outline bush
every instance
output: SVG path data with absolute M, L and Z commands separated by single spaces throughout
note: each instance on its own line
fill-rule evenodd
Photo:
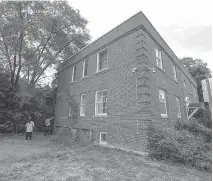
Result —
M 170 128 L 166 128 L 154 127 L 152 136 L 149 137 L 149 148 L 150 156 L 162 160 L 170 160 L 174 162 L 182 163 L 197 167 L 197 168 L 205 170 L 211 170 L 211 143 L 207 142 L 206 137 L 206 133 L 204 134 L 206 130 L 200 127 L 196 124 L 197 127 L 192 129 L 192 124 L 189 125 L 177 123 L 176 128 L 177 130 Z
M 186 130 L 196 136 L 200 136 L 204 138 L 206 142 L 209 142 L 209 144 L 212 140 L 212 130 L 206 127 L 199 123 L 200 121 L 201 120 L 192 119 L 191 121 L 186 123 L 186 122 L 177 121 L 175 125 L 176 130 Z
M 72 145 L 73 141 L 74 143 L 74 138 L 71 132 L 68 128 L 62 128 L 59 133 L 56 133 L 58 134 L 52 136 L 51 139 L 51 141 L 58 144 L 62 144 L 64 146 L 68 146 Z

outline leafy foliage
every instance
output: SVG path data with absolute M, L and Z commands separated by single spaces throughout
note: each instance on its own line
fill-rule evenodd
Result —
M 38 2 L 40 1 L 12 2 L 0 1 L 0 59 L 4 62 L 0 64 L 4 68 L 10 71 L 11 82 L 18 85 L 20 75 L 29 81 L 30 86 L 34 86 L 41 78 L 45 76 L 45 72 L 70 56 L 84 46 L 90 39 L 88 31 L 86 28 L 87 20 L 82 17 L 78 11 L 69 6 L 67 2 L 63 1 L 52 2 L 48 1 Z
M 207 63 L 200 59 L 194 59 L 190 57 L 185 57 L 179 60 L 184 64 L 185 67 L 196 81 L 197 83 L 197 89 L 200 103 L 201 102 L 203 102 L 203 94 L 202 89 L 201 80 L 206 79 L 212 77 L 211 72 L 211 71 L 208 67 Z
M 18 94 L 17 95 L 18 89 L 18 88 L 13 86 L 10 81 L 8 77 L 8 74 L 4 72 L 0 72 L 0 124 L 5 124 L 5 129 L 6 133 L 8 128 L 10 130 L 11 130 L 11 126 L 8 125 L 15 125 L 18 119 L 20 114 L 19 113 L 20 103 L 19 105 L 20 99 L 20 98 Z M 4 123 L 8 123 L 6 124 Z
M 55 107 L 56 89 L 52 89 L 49 87 L 47 87 L 40 92 L 39 96 L 35 97 L 23 102 L 20 93 L 20 89 L 12 84 L 9 78 L 9 75 L 5 72 L 0 72 L 0 133 L 25 132 L 25 125 L 28 120 L 28 117 L 31 116 L 35 124 L 35 131 L 42 131 L 44 124 L 46 118 L 54 117 L 54 111 L 53 107 Z
M 212 130 L 204 126 L 199 123 L 201 121 L 194 119 L 191 120 L 191 121 L 187 123 L 179 121 L 176 122 L 175 126 L 176 130 L 180 130 L 181 131 L 185 130 L 191 133 L 195 136 L 202 136 L 202 137 L 205 141 L 206 142 L 210 142 L 208 143 L 212 142 Z
M 56 133 L 58 134 L 52 136 L 51 139 L 51 141 L 58 144 L 62 144 L 64 146 L 68 146 L 72 145 L 75 141 L 74 141 L 72 133 L 69 129 L 65 128 L 62 128 L 59 133 Z
M 198 168 L 204 170 L 211 170 L 212 165 L 211 164 L 212 160 L 211 159 L 211 138 L 212 134 L 210 129 L 204 127 L 198 123 L 191 123 L 187 124 L 185 123 L 183 124 L 179 122 L 176 125 L 176 129 L 169 128 L 153 127 L 153 133 L 151 137 L 150 135 L 149 142 L 149 148 L 150 156 L 158 159 L 165 160 L 169 160 L 175 162 L 187 164 Z

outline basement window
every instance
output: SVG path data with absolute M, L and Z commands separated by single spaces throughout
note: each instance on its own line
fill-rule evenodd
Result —
M 107 144 L 107 133 L 105 132 L 100 132 L 100 143 L 103 144 Z

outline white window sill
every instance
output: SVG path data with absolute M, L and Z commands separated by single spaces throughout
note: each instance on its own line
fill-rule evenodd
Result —
M 93 115 L 93 117 L 108 117 L 108 115 L 106 114 L 100 114 L 96 115 Z
M 174 79 L 174 80 L 178 85 L 178 81 Z
M 168 115 L 161 115 L 161 118 L 168 118 Z
M 157 68 L 161 71 L 165 73 L 165 70 L 160 68 L 160 67 L 157 66 Z
M 108 143 L 106 142 L 100 142 L 100 144 L 106 145 Z
M 87 76 L 85 76 L 80 79 L 85 79 L 89 77 Z
M 94 73 L 95 74 L 101 73 L 106 71 L 110 69 L 109 68 L 105 68 L 105 69 L 100 70 Z
M 85 117 L 85 115 L 80 115 L 80 117 Z

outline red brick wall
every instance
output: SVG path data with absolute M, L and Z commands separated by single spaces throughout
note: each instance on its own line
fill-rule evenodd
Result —
M 182 118 L 185 119 L 184 98 L 188 95 L 187 88 L 182 88 L 183 79 L 187 79 L 188 83 L 190 78 L 181 69 L 177 67 L 178 83 L 173 80 L 172 66 L 174 62 L 163 48 L 163 65 L 165 72 L 161 71 L 156 67 L 155 48 L 160 46 L 150 35 L 144 27 L 139 29 L 136 27 L 142 23 L 138 18 L 125 24 L 124 28 L 117 29 L 117 35 L 116 37 L 116 28 L 113 32 L 113 36 L 107 35 L 108 41 L 112 39 L 112 42 L 107 42 L 106 36 L 102 42 L 98 41 L 75 56 L 68 62 L 61 67 L 66 69 L 60 73 L 59 80 L 59 91 L 62 95 L 57 97 L 56 118 L 56 126 L 70 127 L 74 129 L 82 129 L 93 130 L 93 137 L 95 142 L 99 142 L 99 132 L 107 132 L 107 143 L 118 146 L 142 151 L 146 151 L 147 139 L 147 134 L 149 130 L 150 123 L 170 125 L 175 123 L 177 116 L 177 112 L 175 96 L 181 97 Z M 103 89 L 107 89 L 108 101 L 108 117 L 99 117 L 95 116 L 95 92 Z M 107 47 L 108 55 L 108 69 L 102 72 L 96 73 L 97 56 L 98 50 Z M 160 117 L 158 88 L 166 89 L 167 97 L 168 119 Z M 86 94 L 86 117 L 79 117 L 80 94 Z M 82 73 L 82 68 L 84 57 L 89 59 L 88 77 L 81 79 Z M 77 70 L 76 82 L 70 84 L 72 72 L 72 62 L 76 62 Z M 70 101 L 75 105 L 74 116 L 68 118 L 68 107 Z M 155 68 L 156 73 L 152 73 L 148 68 Z M 136 74 L 132 72 L 133 68 L 137 68 Z M 82 134 L 88 134 L 88 130 Z
M 94 137 L 96 142 L 99 142 L 99 132 L 102 131 L 107 132 L 107 141 L 109 144 L 131 148 L 135 147 L 134 149 L 140 145 L 140 150 L 145 150 L 146 146 L 145 145 L 147 141 L 146 132 L 147 132 L 143 125 L 147 125 L 151 119 L 149 115 L 148 121 L 145 117 L 146 123 L 142 123 L 146 114 L 142 113 L 139 117 L 141 121 L 139 122 L 137 116 L 138 107 L 137 109 L 136 94 L 136 76 L 132 71 L 134 67 L 140 67 L 136 59 L 136 47 L 143 47 L 144 44 L 138 45 L 136 40 L 143 40 L 138 35 L 138 31 L 132 33 L 107 47 L 108 55 L 108 69 L 102 72 L 96 73 L 96 61 L 97 53 L 95 53 L 89 57 L 88 77 L 81 80 L 82 70 L 82 63 L 83 61 L 76 64 L 77 68 L 77 78 L 76 82 L 70 84 L 70 88 L 67 95 L 58 98 L 57 113 L 57 125 L 60 126 L 85 129 L 92 129 Z M 108 99 L 108 117 L 95 117 L 95 91 L 107 89 Z M 78 108 L 78 116 L 79 114 L 80 94 L 86 94 L 86 117 L 75 117 L 65 118 L 68 114 L 68 108 L 69 96 L 71 96 L 75 101 Z M 62 78 L 60 80 L 64 80 L 68 83 L 70 82 L 63 76 L 68 76 L 71 80 L 72 71 L 72 67 L 66 70 L 68 73 L 61 74 Z M 140 133 L 137 135 L 137 129 L 140 125 Z M 63 102 L 60 105 L 59 102 Z

